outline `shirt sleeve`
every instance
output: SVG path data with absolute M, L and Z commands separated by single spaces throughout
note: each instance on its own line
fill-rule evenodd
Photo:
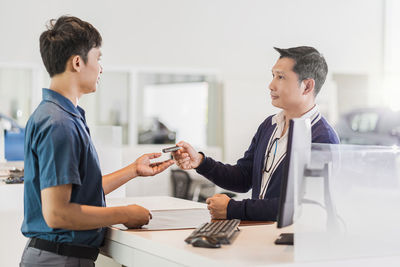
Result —
M 236 164 L 236 165 L 225 164 L 217 161 L 209 157 L 205 157 L 203 161 L 200 166 L 196 169 L 197 173 L 202 175 L 217 185 L 225 189 L 230 190 L 237 192 L 247 192 L 251 187 L 251 176 L 247 175 L 248 172 L 251 172 L 251 160 L 241 160 L 245 164 L 240 165 Z
M 247 192 L 253 187 L 252 180 L 254 160 L 254 154 L 260 140 L 262 133 L 266 128 L 268 124 L 270 124 L 272 116 L 270 116 L 261 123 L 257 130 L 257 131 L 253 138 L 249 147 L 242 158 L 238 160 L 235 165 L 225 164 L 208 157 L 205 157 L 203 161 L 196 169 L 197 173 L 202 175 L 217 185 L 225 189 L 237 192 Z
M 217 185 L 225 189 L 237 192 L 248 192 L 252 187 L 252 177 L 254 161 L 254 154 L 259 142 L 260 136 L 267 123 L 269 123 L 271 117 L 269 117 L 260 125 L 248 149 L 242 158 L 238 160 L 236 165 L 226 164 L 216 161 L 209 157 L 205 157 L 203 161 L 196 169 L 197 173 L 202 175 Z
M 234 219 L 262 221 L 276 221 L 277 219 L 278 206 L 279 198 L 271 198 L 269 199 L 246 199 L 238 201 L 231 199 L 228 204 L 227 211 L 227 219 Z
M 81 185 L 81 181 L 79 171 L 81 148 L 81 142 L 77 131 L 74 125 L 69 125 L 66 123 L 52 123 L 39 134 L 37 144 L 37 153 L 39 164 L 40 190 L 57 185 L 72 184 Z

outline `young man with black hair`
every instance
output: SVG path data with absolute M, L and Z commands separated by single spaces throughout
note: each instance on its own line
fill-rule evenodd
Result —
M 284 161 L 286 153 L 289 119 L 302 117 L 311 119 L 312 129 L 312 143 L 340 143 L 334 130 L 321 115 L 315 102 L 315 98 L 325 81 L 328 69 L 325 59 L 315 48 L 304 46 L 286 49 L 274 48 L 280 53 L 280 57 L 272 69 L 272 80 L 269 86 L 271 99 L 274 106 L 283 109 L 280 113 L 268 117 L 259 127 L 248 149 L 242 158 L 237 161 L 236 165 L 224 164 L 195 151 L 191 145 L 182 141 L 177 144 L 181 149 L 173 153 L 177 165 L 183 169 L 194 169 L 217 185 L 226 189 L 238 192 L 246 192 L 252 188 L 252 198 L 239 201 L 231 199 L 226 194 L 217 194 L 206 200 L 213 219 L 221 219 L 264 220 L 276 221 L 279 200 Z
M 137 176 L 151 176 L 161 172 L 173 164 L 172 160 L 152 164 L 149 160 L 160 157 L 160 153 L 145 154 L 128 166 L 111 174 L 102 176 L 96 151 L 91 139 L 89 129 L 86 123 L 84 110 L 78 106 L 78 101 L 82 95 L 96 91 L 102 69 L 100 64 L 102 39 L 98 31 L 90 24 L 75 17 L 63 16 L 56 20 L 51 21 L 48 30 L 40 35 L 40 50 L 43 62 L 51 78 L 50 89 L 43 89 L 43 100 L 30 117 L 26 127 L 25 148 L 24 220 L 22 226 L 22 233 L 29 239 L 21 260 L 21 266 L 93 266 L 104 238 L 105 227 L 114 224 L 125 224 L 128 228 L 141 226 L 148 223 L 151 218 L 150 212 L 141 206 L 135 205 L 116 207 L 105 207 L 105 200 L 104 196 Z

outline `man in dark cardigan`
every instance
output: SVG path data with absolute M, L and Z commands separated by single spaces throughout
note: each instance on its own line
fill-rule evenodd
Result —
M 235 165 L 225 164 L 216 161 L 200 152 L 195 151 L 191 145 L 183 141 L 177 144 L 181 149 L 173 153 L 175 161 L 179 167 L 185 170 L 194 168 L 199 173 L 222 188 L 238 192 L 246 192 L 252 189 L 252 198 L 239 201 L 230 198 L 224 194 L 217 194 L 206 200 L 213 219 L 221 219 L 264 220 L 272 221 L 276 220 L 277 215 L 283 169 L 286 152 L 289 120 L 293 118 L 310 118 L 312 126 L 312 143 L 339 143 L 339 138 L 334 130 L 320 113 L 318 107 L 315 103 L 315 98 L 325 81 L 328 69 L 325 59 L 315 48 L 302 46 L 286 49 L 275 48 L 281 55 L 272 69 L 272 80 L 269 86 L 272 105 L 282 109 L 280 113 L 267 117 L 259 127 L 248 149 L 243 156 Z

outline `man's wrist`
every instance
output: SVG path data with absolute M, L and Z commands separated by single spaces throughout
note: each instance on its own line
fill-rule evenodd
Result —
M 130 178 L 134 178 L 138 176 L 137 170 L 137 166 L 136 162 L 134 163 L 130 166 L 132 168 L 129 168 L 130 173 L 129 177 L 130 175 Z
M 124 224 L 128 223 L 129 219 L 129 217 L 127 213 L 126 207 L 122 206 L 117 206 L 119 207 L 115 207 L 113 215 L 115 217 L 112 219 L 116 220 L 116 224 Z
M 194 168 L 198 168 L 203 162 L 205 158 L 205 156 L 203 152 L 198 152 L 199 156 L 199 161 L 196 167 Z

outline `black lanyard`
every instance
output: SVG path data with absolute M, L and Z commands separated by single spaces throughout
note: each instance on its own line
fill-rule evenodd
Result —
M 265 163 L 264 172 L 265 172 L 269 173 L 271 170 L 275 161 L 277 149 L 278 142 L 280 138 L 276 137 L 270 144 L 267 151 L 266 159 Z M 272 161 L 269 167 L 268 166 L 268 161 L 270 157 L 271 152 L 273 147 L 275 143 L 275 147 L 273 155 Z
M 277 151 L 278 140 L 281 138 L 275 137 L 272 142 L 270 142 L 269 146 L 266 153 L 266 158 L 264 167 L 263 172 L 267 172 L 269 175 L 269 177 L 261 191 L 260 197 L 263 195 L 266 190 L 272 175 L 268 173 L 272 170 L 272 169 L 274 165 Z M 272 161 L 269 167 L 266 165 L 268 165 L 268 161 L 272 152 L 274 146 L 275 144 L 275 149 L 274 149 Z M 282 158 L 279 158 L 277 163 L 279 163 L 281 160 L 286 154 L 285 152 L 281 157 Z M 274 136 L 277 130 L 277 126 L 275 129 L 275 130 L 272 135 L 271 138 Z

